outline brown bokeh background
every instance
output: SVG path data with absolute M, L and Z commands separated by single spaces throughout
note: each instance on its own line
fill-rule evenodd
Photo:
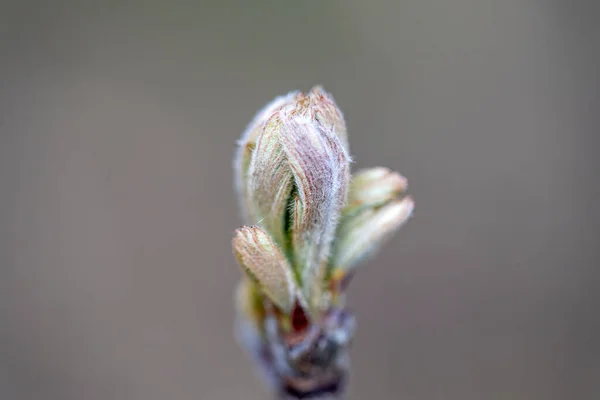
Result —
M 1 2 L 0 22 L 0 398 L 53 400 L 266 399 L 270 396 L 233 338 L 232 291 L 240 274 L 229 249 L 233 230 L 241 224 L 236 208 L 231 167 L 234 144 L 253 114 L 274 96 L 320 83 L 333 94 L 347 117 L 355 168 L 384 165 L 407 175 L 416 204 L 415 218 L 355 277 L 350 298 L 360 322 L 354 346 L 350 399 L 590 399 L 600 395 L 600 353 L 598 245 L 599 231 L 597 160 L 600 42 L 597 7 L 580 2 L 464 0 L 383 2 L 354 0 L 277 2 L 163 1 L 97 2 L 88 1 L 20 2 Z

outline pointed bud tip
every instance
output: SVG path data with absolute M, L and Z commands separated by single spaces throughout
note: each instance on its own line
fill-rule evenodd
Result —
M 396 172 L 384 167 L 376 167 L 368 169 L 362 170 L 353 175 L 349 190 L 348 202 L 344 210 L 344 215 L 352 215 L 371 208 L 383 206 L 387 203 L 396 199 L 406 191 L 407 187 L 407 179 Z
M 249 205 L 249 189 L 247 181 L 248 173 L 253 155 L 256 149 L 259 138 L 264 130 L 267 123 L 272 116 L 280 109 L 286 105 L 293 104 L 303 95 L 298 91 L 292 91 L 286 95 L 280 96 L 274 99 L 259 111 L 248 125 L 241 137 L 237 142 L 237 149 L 234 160 L 235 184 L 239 199 L 238 200 L 242 214 L 246 222 L 252 222 L 252 211 Z

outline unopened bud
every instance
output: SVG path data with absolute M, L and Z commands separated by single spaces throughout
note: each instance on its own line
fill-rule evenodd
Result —
M 315 87 L 307 95 L 296 92 L 276 99 L 255 117 L 240 142 L 236 163 L 237 186 L 248 222 L 262 227 L 285 252 L 300 278 L 303 289 L 313 284 L 317 276 L 323 276 L 319 269 L 326 265 L 332 241 L 342 209 L 346 203 L 349 180 L 349 158 L 345 123 L 342 114 L 331 97 L 321 87 Z
M 380 247 L 390 235 L 403 225 L 410 216 L 414 207 L 414 203 L 411 197 L 406 197 L 400 200 L 393 201 L 379 208 L 373 208 L 366 210 L 359 214 L 345 218 L 337 233 L 337 238 L 334 255 L 332 262 L 336 269 L 349 269 L 370 255 Z
M 237 230 L 233 242 L 233 246 L 236 257 L 249 279 L 256 284 L 269 299 L 283 311 L 289 312 L 293 305 L 296 292 L 296 286 L 292 274 L 291 267 L 282 253 L 266 232 L 259 228 L 253 227 L 243 227 Z
M 323 275 L 319 270 L 325 265 L 329 255 L 330 247 L 342 209 L 347 199 L 347 189 L 349 181 L 349 158 L 337 136 L 327 128 L 313 120 L 298 117 L 288 119 L 286 134 L 280 137 L 290 166 L 293 172 L 297 196 L 294 200 L 292 231 L 292 240 L 295 264 L 299 266 L 302 278 L 303 291 L 308 297 L 312 285 L 320 284 L 314 280 Z
M 336 135 L 339 139 L 346 151 L 350 151 L 348 141 L 346 124 L 342 113 L 331 94 L 327 93 L 321 86 L 316 86 L 304 97 L 304 101 L 298 102 L 298 108 L 302 113 L 302 109 L 311 119 L 313 118 Z
M 401 194 L 405 192 L 407 188 L 407 180 L 403 176 L 384 167 L 376 167 L 360 171 L 353 176 L 350 185 L 348 197 L 348 202 L 343 212 L 344 216 L 353 215 L 360 212 L 365 209 L 379 207 L 396 198 Z
M 248 195 L 248 189 L 247 176 L 253 154 L 256 148 L 259 137 L 265 128 L 266 123 L 276 110 L 287 104 L 294 104 L 301 95 L 299 91 L 293 91 L 286 95 L 278 97 L 257 113 L 251 122 L 247 127 L 238 143 L 238 148 L 234 159 L 235 183 L 239 198 L 241 211 L 247 223 L 252 224 L 256 223 L 252 219 Z
M 331 297 L 329 279 L 333 272 L 347 269 L 372 252 L 407 219 L 412 210 L 412 200 L 401 197 L 406 189 L 406 179 L 386 168 L 380 167 L 359 171 L 351 180 L 349 170 L 350 160 L 345 120 L 333 98 L 318 85 L 306 94 L 295 92 L 277 98 L 257 114 L 240 140 L 235 164 L 237 188 L 247 223 L 258 228 L 242 228 L 234 241 L 236 253 L 247 274 L 280 309 L 289 310 L 294 300 L 299 300 L 311 317 L 327 308 Z
M 345 373 L 346 350 L 353 331 L 353 320 L 344 308 L 345 291 L 354 272 L 353 267 L 373 252 L 410 217 L 414 205 L 411 197 L 403 196 L 407 186 L 405 177 L 382 167 L 360 171 L 351 179 L 349 170 L 350 160 L 345 121 L 333 98 L 320 87 L 316 87 L 306 94 L 294 92 L 276 99 L 258 113 L 240 140 L 235 162 L 236 184 L 242 211 L 249 226 L 237 230 L 233 243 L 234 252 L 246 275 L 237 289 L 238 337 L 266 372 L 279 392 L 309 395 L 340 382 Z

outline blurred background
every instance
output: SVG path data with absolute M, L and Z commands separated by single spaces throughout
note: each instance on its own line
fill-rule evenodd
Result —
M 356 168 L 383 165 L 405 174 L 416 202 L 416 215 L 354 280 L 349 298 L 360 322 L 352 352 L 353 368 L 349 399 L 589 399 L 600 396 L 600 282 L 598 244 L 600 225 L 597 151 L 600 54 L 599 12 L 592 2 L 460 0 L 387 2 L 350 0 L 325 1 L 126 1 L 4 1 L 0 12 L 0 399 L 62 400 L 267 399 L 270 395 L 233 337 L 233 290 L 240 274 L 231 252 L 232 231 L 242 223 L 237 213 L 231 165 L 236 140 L 256 111 L 277 95 L 322 84 L 333 95 L 346 116 Z

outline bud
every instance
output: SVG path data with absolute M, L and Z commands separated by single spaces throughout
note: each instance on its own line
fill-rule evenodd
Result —
M 316 87 L 306 94 L 296 92 L 277 98 L 257 114 L 242 136 L 234 164 L 240 204 L 247 224 L 254 226 L 239 228 L 233 240 L 234 252 L 245 273 L 236 295 L 239 337 L 279 391 L 301 398 L 340 391 L 347 371 L 347 348 L 354 330 L 354 318 L 345 309 L 345 291 L 353 273 L 352 267 L 375 250 L 409 218 L 413 208 L 412 198 L 403 196 L 407 186 L 406 178 L 383 167 L 360 171 L 351 180 L 349 170 L 350 160 L 346 128 L 343 116 L 332 97 L 320 87 Z
M 349 150 L 349 146 L 347 136 L 347 129 L 343 115 L 332 96 L 326 92 L 324 90 L 321 86 L 315 86 L 304 99 L 310 104 L 304 107 L 307 111 L 313 112 L 313 118 L 317 120 L 319 123 L 328 128 L 339 138 L 341 143 L 347 152 Z
M 237 230 L 233 242 L 234 251 L 238 261 L 251 281 L 255 283 L 274 304 L 284 311 L 290 311 L 293 305 L 296 292 L 296 286 L 291 271 L 291 267 L 279 249 L 266 232 L 259 228 L 244 227 Z
M 375 251 L 389 236 L 405 222 L 412 212 L 413 203 L 411 198 L 398 199 L 407 190 L 407 181 L 403 176 L 384 167 L 377 167 L 363 170 L 354 175 L 350 184 L 348 202 L 343 211 L 342 221 L 336 234 L 336 241 L 331 263 L 337 270 L 347 270 Z
M 411 197 L 406 197 L 400 200 L 391 201 L 380 207 L 370 207 L 357 214 L 351 215 L 343 219 L 336 236 L 337 237 L 332 264 L 337 269 L 346 271 L 375 252 L 385 241 L 394 232 L 404 224 L 410 216 L 414 207 L 414 203 Z
M 399 174 L 391 171 L 387 168 L 383 167 L 377 167 L 360 171 L 353 176 L 349 189 L 348 202 L 343 212 L 345 216 L 354 215 L 366 209 L 381 206 L 405 192 L 407 188 L 407 180 Z
M 313 305 L 320 300 L 314 297 L 320 293 L 319 287 L 323 284 L 316 279 L 323 277 L 332 241 L 341 211 L 346 201 L 349 178 L 349 158 L 338 138 L 327 128 L 307 118 L 287 118 L 287 134 L 280 136 L 291 169 L 294 175 L 296 197 L 293 204 L 292 243 L 294 261 L 300 270 L 304 296 L 310 297 L 309 304 Z
M 234 160 L 235 180 L 236 189 L 238 193 L 240 204 L 240 208 L 247 223 L 251 224 L 249 208 L 248 190 L 246 181 L 252 155 L 256 147 L 259 136 L 262 132 L 269 118 L 273 115 L 274 111 L 286 104 L 290 104 L 296 101 L 301 95 L 299 91 L 293 91 L 287 95 L 278 97 L 257 113 L 246 129 L 238 143 L 238 149 Z
M 281 134 L 284 123 L 278 111 L 269 118 L 259 135 L 256 146 L 251 158 L 246 180 L 247 194 L 248 203 L 247 208 L 252 223 L 261 225 L 282 248 L 286 248 L 288 241 L 286 227 L 287 209 L 293 187 L 294 176 L 289 164 L 281 142 Z
M 288 257 L 305 295 L 310 295 L 310 288 L 315 282 L 316 277 L 323 278 L 332 241 L 342 208 L 346 204 L 350 158 L 347 151 L 346 129 L 342 114 L 331 97 L 318 86 L 306 95 L 296 92 L 276 99 L 255 117 L 242 138 L 235 163 L 237 185 L 244 211 L 249 223 L 261 226 Z

